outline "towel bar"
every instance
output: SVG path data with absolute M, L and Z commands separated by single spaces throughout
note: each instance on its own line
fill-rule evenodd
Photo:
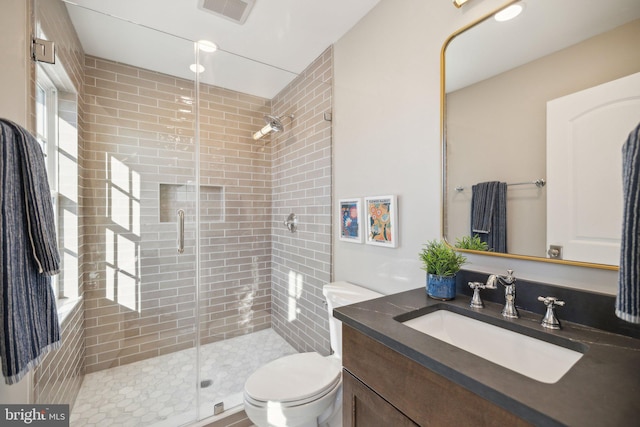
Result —
M 547 184 L 546 183 L 545 179 L 539 178 L 541 179 L 537 179 L 534 181 L 522 182 L 514 183 L 510 183 L 506 184 L 509 186 L 524 185 L 535 185 L 539 188 L 543 187 Z M 462 186 L 458 186 L 454 189 L 458 192 L 462 192 L 466 188 Z

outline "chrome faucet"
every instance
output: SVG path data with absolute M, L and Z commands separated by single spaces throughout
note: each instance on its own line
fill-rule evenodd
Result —
M 519 314 L 515 306 L 516 290 L 515 285 L 516 279 L 513 274 L 513 270 L 507 270 L 507 276 L 495 275 L 490 275 L 487 281 L 487 285 L 494 286 L 497 282 L 505 286 L 505 305 L 502 311 L 502 315 L 507 318 L 518 318 Z
M 547 309 L 544 317 L 541 323 L 542 326 L 549 329 L 561 329 L 561 326 L 555 314 L 554 310 L 555 306 L 564 306 L 566 302 L 561 301 L 554 297 L 545 297 L 539 296 L 537 300 L 544 303 Z
M 492 283 L 487 282 L 486 284 L 481 282 L 469 282 L 468 284 L 471 289 L 473 289 L 473 295 L 470 304 L 470 308 L 484 308 L 484 304 L 480 296 L 480 289 L 496 289 L 497 287 L 495 279 Z

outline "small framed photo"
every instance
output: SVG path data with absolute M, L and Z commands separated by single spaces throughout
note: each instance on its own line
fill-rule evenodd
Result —
M 396 196 L 395 195 L 385 196 L 365 197 L 366 227 L 366 232 L 365 242 L 368 244 L 396 248 L 398 241 L 398 228 L 396 208 Z
M 341 199 L 339 202 L 339 240 L 355 243 L 362 243 L 361 199 Z

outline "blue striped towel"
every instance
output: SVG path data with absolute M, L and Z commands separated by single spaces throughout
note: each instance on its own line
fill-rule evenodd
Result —
M 623 320 L 634 323 L 640 323 L 640 123 L 630 134 L 622 149 L 623 193 L 623 217 L 618 288 L 615 311 L 616 315 Z
M 486 242 L 490 250 L 503 253 L 507 253 L 507 217 L 506 200 L 507 184 L 503 182 L 492 181 L 475 184 L 472 188 L 471 215 L 471 235 L 478 235 L 482 241 Z
M 58 273 L 60 262 L 57 244 L 53 209 L 42 150 L 36 139 L 25 130 L 11 121 L 0 119 L 0 239 L 0 274 L 2 281 L 0 288 L 0 324 L 3 336 L 0 342 L 0 351 L 3 375 L 7 384 L 18 383 L 28 371 L 37 365 L 48 351 L 60 346 L 60 333 L 55 299 L 50 276 Z

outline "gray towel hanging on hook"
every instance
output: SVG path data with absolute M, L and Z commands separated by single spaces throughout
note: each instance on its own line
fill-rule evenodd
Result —
M 0 293 L 0 325 L 3 335 L 0 345 L 3 375 L 7 384 L 18 383 L 28 371 L 36 366 L 48 351 L 60 347 L 60 334 L 55 297 L 51 284 L 51 275 L 57 274 L 60 266 L 51 196 L 46 173 L 43 153 L 37 140 L 24 129 L 11 121 L 0 119 L 0 229 L 0 275 L 2 279 Z
M 622 149 L 623 195 L 623 221 L 621 243 L 621 251 L 618 286 L 615 311 L 616 315 L 623 320 L 634 323 L 640 323 L 640 123 L 630 134 Z

